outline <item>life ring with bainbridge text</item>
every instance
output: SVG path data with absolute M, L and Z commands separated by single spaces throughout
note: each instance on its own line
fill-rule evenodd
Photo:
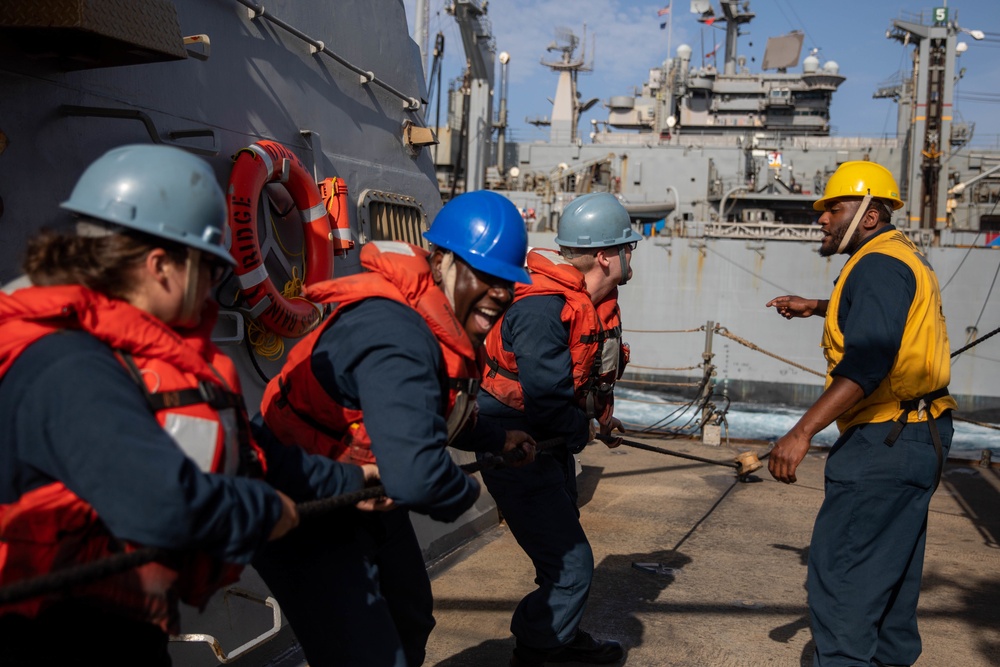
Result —
M 302 337 L 322 320 L 323 308 L 302 297 L 285 295 L 274 283 L 266 270 L 257 227 L 257 213 L 263 188 L 269 183 L 280 183 L 289 193 L 299 214 L 303 227 L 305 269 L 304 284 L 309 285 L 333 278 L 333 238 L 330 216 L 312 176 L 296 155 L 284 146 L 273 141 L 261 140 L 237 152 L 229 179 L 227 207 L 232 243 L 230 250 L 237 264 L 234 270 L 251 317 L 279 336 L 290 338 Z

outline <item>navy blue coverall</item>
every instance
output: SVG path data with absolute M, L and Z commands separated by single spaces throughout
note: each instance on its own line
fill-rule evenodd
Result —
M 370 298 L 344 310 L 319 338 L 311 360 L 313 373 L 332 398 L 345 407 L 362 409 L 383 485 L 400 508 L 389 512 L 362 513 L 352 508 L 339 511 L 326 522 L 305 523 L 282 540 L 270 543 L 254 564 L 278 600 L 313 667 L 338 666 L 379 667 L 415 667 L 423 662 L 427 639 L 434 625 L 431 590 L 422 555 L 406 509 L 425 514 L 438 521 L 455 521 L 479 496 L 479 483 L 454 464 L 446 448 L 448 388 L 442 383 L 443 361 L 440 345 L 421 316 L 408 306 L 386 299 Z M 482 421 L 464 442 L 499 453 L 504 443 L 504 431 Z M 294 559 L 295 568 L 285 567 L 286 559 Z
M 512 617 L 511 628 L 520 649 L 537 649 L 540 654 L 569 644 L 575 638 L 589 593 L 594 567 L 593 552 L 579 520 L 574 456 L 589 442 L 589 418 L 575 402 L 568 325 L 559 319 L 566 300 L 560 295 L 538 295 L 517 300 L 507 311 L 500 326 L 503 347 L 516 355 L 518 379 L 524 390 L 525 412 L 520 412 L 501 403 L 484 391 L 479 395 L 480 417 L 494 420 L 506 429 L 524 430 L 540 441 L 562 436 L 568 444 L 540 452 L 533 463 L 516 469 L 501 468 L 483 471 L 483 477 L 514 537 L 535 565 L 537 588 L 522 599 Z
M 0 383 L 0 503 L 11 503 L 27 492 L 58 480 L 91 505 L 114 536 L 147 546 L 181 550 L 194 548 L 227 562 L 246 564 L 264 544 L 281 514 L 281 502 L 272 485 L 299 501 L 358 490 L 364 486 L 361 469 L 305 454 L 302 450 L 271 445 L 264 433 L 258 441 L 268 459 L 268 481 L 202 473 L 158 423 L 142 391 L 107 345 L 80 330 L 49 334 L 29 346 L 12 365 Z M 71 664 L 94 662 L 104 665 L 168 665 L 167 637 L 158 627 L 67 599 L 46 609 L 35 623 L 14 614 L 0 615 L 0 662 L 6 665 Z
M 928 508 L 937 473 L 937 459 L 927 423 L 907 424 L 892 447 L 883 443 L 894 422 L 856 425 L 842 434 L 829 453 L 825 471 L 825 498 L 816 520 L 809 552 L 807 584 L 817 667 L 913 665 L 921 651 L 916 615 L 925 548 Z M 838 323 L 844 333 L 845 354 L 831 374 L 851 379 L 869 396 L 889 372 L 900 346 L 908 312 L 916 290 L 915 278 L 903 261 L 875 252 L 862 258 L 847 276 L 839 307 Z M 946 458 L 953 434 L 950 411 L 936 419 Z M 894 229 L 890 226 L 878 232 L 883 234 Z

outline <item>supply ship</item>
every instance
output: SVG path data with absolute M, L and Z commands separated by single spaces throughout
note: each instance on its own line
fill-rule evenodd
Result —
M 643 368 L 633 367 L 628 377 L 649 389 L 698 381 L 704 372 L 703 354 L 712 353 L 716 385 L 733 400 L 798 405 L 811 403 L 822 389 L 821 318 L 786 323 L 763 305 L 782 293 L 825 299 L 845 259 L 818 257 L 820 232 L 812 205 L 839 164 L 851 160 L 872 160 L 891 169 L 906 205 L 893 219 L 924 250 L 942 286 L 950 339 L 955 351 L 996 327 L 989 302 L 1000 260 L 992 243 L 1000 229 L 1000 151 L 974 143 L 974 124 L 952 117 L 958 56 L 985 34 L 960 25 L 958 6 L 905 13 L 890 22 L 883 36 L 900 44 L 910 65 L 904 77 L 873 92 L 872 106 L 897 104 L 895 133 L 880 137 L 836 136 L 830 101 L 847 78 L 835 61 L 802 54 L 802 31 L 769 38 L 759 73 L 750 71 L 738 39 L 755 17 L 748 2 L 693 0 L 690 7 L 701 23 L 726 28 L 720 66 L 692 57 L 693 47 L 683 43 L 630 94 L 589 99 L 577 87 L 579 74 L 600 66 L 585 55 L 585 37 L 560 28 L 552 45 L 539 47 L 543 63 L 558 76 L 550 117 L 527 120 L 549 131 L 547 141 L 507 142 L 506 61 L 501 53 L 499 80 L 491 79 L 491 59 L 489 25 L 484 9 L 463 34 L 467 59 L 475 65 L 451 91 L 449 124 L 438 129 L 437 172 L 442 194 L 485 187 L 504 194 L 521 209 L 532 231 L 532 245 L 552 246 L 557 218 L 567 202 L 588 191 L 616 193 L 647 238 L 634 255 L 635 277 L 620 295 L 628 342 Z M 951 390 L 966 415 L 995 416 L 1000 400 L 996 341 L 986 341 L 953 359 Z M 580 132 L 579 118 L 600 99 L 607 110 L 606 122 L 593 121 L 589 133 Z M 499 90 L 497 109 L 479 91 Z M 714 348 L 704 342 L 704 328 L 715 332 Z M 881 38 L 879 25 L 871 24 L 872 38 Z

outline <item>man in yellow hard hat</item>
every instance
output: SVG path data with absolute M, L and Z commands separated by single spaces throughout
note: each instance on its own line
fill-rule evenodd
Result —
M 953 436 L 951 412 L 957 405 L 947 391 L 950 374 L 949 344 L 937 278 L 920 249 L 890 223 L 892 211 L 903 207 L 895 180 L 887 169 L 869 161 L 844 162 L 828 181 L 823 197 L 814 204 L 823 233 L 820 255 L 848 254 L 829 301 L 781 295 L 766 304 L 787 319 L 816 315 L 825 316 L 822 344 L 827 362 L 826 390 L 791 430 L 777 441 L 769 459 L 769 471 L 779 481 L 794 484 L 796 468 L 808 451 L 812 437 L 836 419 L 841 435 L 830 451 L 825 471 L 825 498 L 815 523 L 809 554 L 807 587 L 817 666 L 912 665 L 922 652 L 916 616 L 925 545 L 928 508 Z

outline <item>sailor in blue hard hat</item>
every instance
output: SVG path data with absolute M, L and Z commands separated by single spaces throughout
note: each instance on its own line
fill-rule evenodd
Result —
M 423 236 L 435 247 L 430 260 L 436 274 L 435 278 L 451 301 L 456 313 L 471 338 L 480 344 L 512 299 L 514 283 L 530 283 L 531 279 L 524 266 L 527 249 L 527 234 L 523 220 L 514 205 L 505 197 L 489 191 L 475 191 L 458 196 L 443 207 L 430 228 Z
M 426 642 L 433 625 L 431 588 L 407 510 L 441 521 L 454 521 L 477 500 L 480 484 L 455 464 L 445 446 L 496 452 L 522 449 L 525 464 L 533 460 L 533 440 L 526 433 L 506 430 L 476 418 L 476 394 L 479 385 L 478 346 L 512 301 L 514 283 L 530 281 L 524 265 L 528 239 L 522 218 L 512 203 L 495 193 L 482 191 L 460 195 L 442 208 L 424 237 L 434 245 L 431 251 L 400 241 L 374 241 L 365 245 L 359 256 L 365 272 L 310 286 L 304 296 L 333 308 L 326 320 L 298 343 L 281 372 L 267 386 L 261 408 L 263 421 L 279 439 L 334 458 L 362 463 L 377 460 L 387 499 L 375 504 L 379 512 L 355 514 L 338 526 L 304 525 L 287 540 L 271 545 L 254 564 L 287 615 L 310 664 L 367 667 L 421 665 Z M 288 557 L 296 559 L 296 568 L 286 567 Z

